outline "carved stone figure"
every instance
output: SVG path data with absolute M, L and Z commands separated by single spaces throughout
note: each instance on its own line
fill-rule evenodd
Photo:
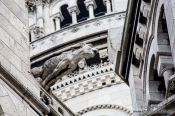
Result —
M 78 65 L 80 69 L 84 69 L 86 65 L 86 63 L 85 59 L 82 59 L 78 64 Z
M 36 67 L 32 69 L 32 74 L 33 74 L 35 78 L 39 78 L 43 81 L 41 81 L 41 85 L 47 90 L 49 90 L 49 89 L 57 80 L 61 80 L 61 78 L 65 75 L 69 74 L 77 68 L 78 62 L 85 58 L 85 59 L 89 59 L 94 57 L 98 51 L 97 49 L 93 48 L 91 44 L 82 44 L 80 49 L 74 51 L 69 53 L 62 53 L 61 55 L 53 57 L 46 61 L 44 63 L 41 67 Z

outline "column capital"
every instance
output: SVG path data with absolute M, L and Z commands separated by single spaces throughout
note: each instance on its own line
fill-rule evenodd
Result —
M 110 0 L 103 0 L 104 4 L 106 2 L 110 2 Z
M 106 3 L 110 3 L 111 4 L 110 0 L 103 0 L 104 5 L 106 6 Z
M 74 12 L 78 15 L 80 12 L 78 6 L 72 6 L 68 8 L 69 13 L 72 14 L 70 13 Z
M 29 11 L 34 11 L 34 9 L 36 6 L 35 1 L 33 0 L 26 0 L 25 3 L 25 4 L 27 7 Z
M 36 6 L 38 6 L 43 5 L 43 1 L 41 0 L 36 0 Z
M 95 10 L 97 7 L 95 0 L 85 0 L 85 2 L 84 2 L 87 8 L 91 5 L 94 7 Z
M 62 22 L 64 20 L 64 16 L 63 18 L 62 13 L 58 12 L 56 13 L 51 15 L 50 18 L 54 19 L 59 18 Z

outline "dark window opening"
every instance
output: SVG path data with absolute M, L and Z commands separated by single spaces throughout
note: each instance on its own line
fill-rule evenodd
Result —
M 145 26 L 147 22 L 147 18 L 143 16 L 143 14 L 144 13 L 140 12 L 139 22 L 142 24 L 145 24 Z
M 63 28 L 69 26 L 71 23 L 72 25 L 72 19 L 70 14 L 69 13 L 68 8 L 67 10 L 68 6 L 69 5 L 63 5 L 61 8 L 61 12 L 64 18 L 62 22 L 61 20 L 61 28 Z
M 106 82 L 103 82 L 102 85 L 105 86 L 106 84 Z
M 32 40 L 31 32 L 29 32 L 29 42 L 33 41 Z
M 111 83 L 115 83 L 115 80 L 111 80 Z
M 58 108 L 58 112 L 60 112 L 63 116 L 63 111 L 59 106 Z
M 95 54 L 97 55 L 93 58 L 86 60 L 87 66 L 90 66 L 96 64 L 100 64 L 101 62 L 101 60 L 99 54 Z
M 158 28 L 158 32 L 162 32 L 167 33 L 168 31 L 167 26 L 166 19 L 164 11 L 164 8 L 162 6 L 160 14 L 159 21 L 158 26 L 159 24 Z
M 134 54 L 133 55 L 132 64 L 136 66 L 137 67 L 141 66 L 140 65 L 140 61 L 136 58 Z
M 78 7 L 80 11 L 80 13 L 77 17 L 78 22 L 80 22 L 88 19 L 89 17 L 89 13 L 84 3 L 85 0 L 78 0 L 77 3 Z
M 160 103 L 164 98 L 165 94 L 165 84 L 163 78 L 158 76 L 158 73 L 155 66 L 155 56 L 153 55 L 151 59 L 149 71 L 149 93 L 150 99 L 148 100 L 148 104 L 149 104 L 148 108 L 149 110 L 152 106 L 153 105 Z
M 139 34 L 137 34 L 136 37 L 135 43 L 140 46 L 143 47 L 143 38 L 142 40 L 139 36 Z
M 56 30 L 56 23 L 55 19 L 53 19 L 54 27 L 55 32 Z
M 107 11 L 106 7 L 103 2 L 103 0 L 95 0 L 97 7 L 94 12 L 95 16 L 96 17 L 100 16 L 105 15 L 105 14 Z

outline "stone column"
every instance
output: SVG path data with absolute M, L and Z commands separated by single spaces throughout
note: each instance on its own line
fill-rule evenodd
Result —
M 61 21 L 60 17 L 56 17 L 55 19 L 56 27 L 56 31 L 59 30 L 60 30 L 61 26 L 61 24 L 60 26 Z
M 111 8 L 111 4 L 110 0 L 103 0 L 103 1 L 106 6 L 107 10 L 107 14 L 110 14 L 112 12 Z
M 55 19 L 55 25 L 53 27 L 57 28 L 56 29 L 55 31 L 57 31 L 61 29 L 61 22 L 63 19 L 63 15 L 62 17 L 61 13 L 57 12 L 59 13 L 55 13 L 55 14 L 51 16 L 52 20 L 53 23 Z
M 85 4 L 89 12 L 89 18 L 91 19 L 95 17 L 94 12 L 95 7 L 96 9 L 96 5 L 94 0 L 85 0 Z
M 36 3 L 37 13 L 36 11 L 37 17 L 37 25 L 38 27 L 43 28 L 44 26 L 43 13 L 43 5 L 42 0 L 37 0 Z
M 45 30 L 45 34 L 47 34 L 51 33 L 50 19 L 49 15 L 50 16 L 49 14 L 51 13 L 48 11 L 50 11 L 49 7 L 49 3 L 45 3 L 44 8 L 44 24 Z
M 72 24 L 76 24 L 77 22 L 77 16 L 79 13 L 78 7 L 77 6 L 73 6 L 73 7 L 68 8 L 69 12 L 72 17 Z

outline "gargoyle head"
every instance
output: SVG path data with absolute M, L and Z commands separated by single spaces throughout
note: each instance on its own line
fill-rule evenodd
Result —
M 89 44 L 81 43 L 81 47 L 83 50 L 83 55 L 85 59 L 89 59 L 94 57 L 98 52 L 98 51 L 95 47 L 94 49 L 92 44 Z

